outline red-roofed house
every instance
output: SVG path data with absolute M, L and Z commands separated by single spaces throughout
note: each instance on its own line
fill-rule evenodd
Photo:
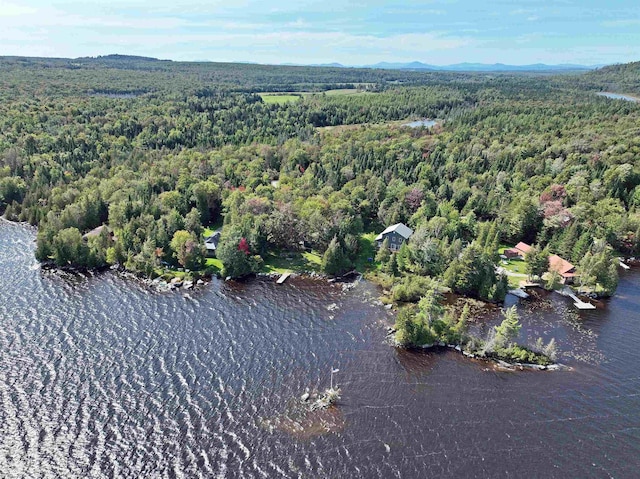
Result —
M 520 258 L 524 259 L 525 255 L 533 248 L 531 246 L 523 242 L 519 242 L 515 247 L 504 250 L 504 255 L 508 258 L 516 258 L 520 257 Z
M 562 278 L 562 283 L 573 283 L 574 278 L 578 276 L 575 266 L 557 255 L 549 255 L 549 271 L 556 271 Z M 523 242 L 519 242 L 515 247 L 504 250 L 504 255 L 508 258 L 519 258 L 524 259 L 526 254 L 530 252 L 533 247 Z
M 571 283 L 577 275 L 575 266 L 570 263 L 557 255 L 549 255 L 549 271 L 556 271 L 563 279 L 563 283 Z

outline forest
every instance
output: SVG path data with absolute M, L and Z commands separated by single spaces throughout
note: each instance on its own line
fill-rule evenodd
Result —
M 640 254 L 640 104 L 597 96 L 598 90 L 640 95 L 640 63 L 613 66 L 587 73 L 562 75 L 417 72 L 205 63 L 184 63 L 115 55 L 72 60 L 0 57 L 0 212 L 9 220 L 27 222 L 38 227 L 36 258 L 61 267 L 103 268 L 114 264 L 148 277 L 173 269 L 241 277 L 263 270 L 265 258 L 310 251 L 319 258 L 317 267 L 328 275 L 340 275 L 355 268 L 368 270 L 402 302 L 416 302 L 438 284 L 465 296 L 499 302 L 504 299 L 509 280 L 497 271 L 499 248 L 524 241 L 576 263 L 583 285 L 607 297 L 617 286 L 616 257 Z M 373 249 L 371 237 L 394 223 L 405 223 L 416 232 L 397 252 Z M 223 228 L 216 261 L 207 260 L 203 232 Z M 260 92 L 294 92 L 293 101 L 265 103 Z M 435 128 L 402 127 L 404 119 L 437 118 Z M 103 224 L 99 233 L 85 235 Z M 352 89 L 352 94 L 332 93 Z

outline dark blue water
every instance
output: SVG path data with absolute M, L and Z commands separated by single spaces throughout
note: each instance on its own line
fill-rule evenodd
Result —
M 394 349 L 384 342 L 385 324 L 392 320 L 391 313 L 374 304 L 379 292 L 365 281 L 349 291 L 323 282 L 295 279 L 280 286 L 269 280 L 254 280 L 244 284 L 215 282 L 199 291 L 160 294 L 110 272 L 88 277 L 41 271 L 33 257 L 33 230 L 0 222 L 0 478 L 115 477 L 119 478 L 266 477 L 637 477 L 640 463 L 640 272 L 624 273 L 617 296 L 594 312 L 574 313 L 569 300 L 552 295 L 518 307 L 523 317 L 522 341 L 556 337 L 561 350 L 561 360 L 575 368 L 569 372 L 497 372 L 487 363 L 471 361 L 451 352 L 416 353 Z M 328 387 L 330 367 L 340 368 L 336 376 L 343 394 L 335 410 L 308 415 L 296 399 L 308 388 L 312 390 Z M 475 329 L 489 328 L 483 321 Z

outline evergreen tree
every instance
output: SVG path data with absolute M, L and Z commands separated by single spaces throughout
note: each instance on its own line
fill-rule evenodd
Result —
M 467 332 L 468 326 L 468 322 L 470 315 L 470 309 L 468 304 L 465 304 L 461 313 L 456 323 L 455 328 L 455 332 L 462 338 Z
M 592 242 L 592 236 L 587 232 L 582 233 L 579 239 L 575 244 L 572 250 L 571 258 L 574 263 L 580 262 L 584 257 L 590 249 Z
M 389 242 L 388 238 L 385 238 L 381 245 L 376 254 L 375 261 L 382 265 L 386 265 L 391 255 L 389 248 Z
M 82 238 L 79 230 L 73 226 L 62 230 L 57 233 L 54 238 L 52 248 L 52 254 L 56 265 L 61 266 L 75 265 L 82 266 L 87 266 L 88 249 Z
M 502 286 L 495 270 L 495 265 L 491 258 L 485 253 L 474 243 L 462 250 L 462 253 L 453 259 L 443 276 L 444 283 L 458 293 L 478 297 L 482 299 L 495 300 L 499 301 L 503 299 Z
M 154 270 L 159 264 L 159 259 L 156 253 L 157 253 L 156 244 L 152 238 L 148 238 L 144 243 L 139 253 L 130 257 L 126 263 L 127 268 L 138 272 L 150 277 L 153 275 Z
M 495 334 L 495 347 L 499 349 L 508 347 L 517 337 L 521 328 L 521 325 L 519 321 L 519 316 L 515 307 L 513 306 L 503 311 L 503 315 L 504 319 L 500 325 L 494 328 Z
M 335 276 L 342 274 L 348 271 L 352 266 L 351 262 L 346 255 L 343 247 L 336 236 L 331 241 L 323 256 L 321 269 L 328 275 Z
M 197 208 L 192 208 L 190 212 L 186 215 L 185 219 L 184 224 L 185 229 L 191 233 L 197 238 L 201 237 L 203 232 L 203 228 L 200 217 L 200 213 Z
M 478 232 L 476 240 L 477 243 L 483 250 L 486 246 L 488 235 L 488 231 L 489 227 L 488 223 L 480 223 L 478 226 Z
M 396 258 L 399 272 L 406 272 L 410 270 L 411 262 L 411 253 L 406 241 L 402 243 L 402 244 L 398 252 Z
M 560 288 L 562 284 L 562 278 L 558 272 L 554 270 L 552 270 L 549 274 L 545 287 L 548 290 L 556 290 Z
M 587 253 L 580 263 L 579 268 L 580 275 L 579 280 L 582 287 L 588 287 L 597 291 L 600 287 L 600 293 L 605 296 L 611 296 L 617 288 L 618 284 L 618 259 L 613 256 L 611 247 L 602 240 L 595 240 L 592 246 L 592 250 Z
M 397 254 L 396 252 L 392 252 L 387 263 L 383 267 L 383 271 L 388 274 L 392 276 L 398 276 L 399 272 L 397 261 Z
M 579 229 L 578 224 L 575 220 L 569 228 L 565 230 L 558 245 L 557 252 L 558 255 L 564 258 L 573 258 L 573 250 L 575 246 L 579 239 Z

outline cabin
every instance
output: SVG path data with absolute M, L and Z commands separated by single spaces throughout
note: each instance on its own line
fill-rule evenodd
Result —
M 578 275 L 576 272 L 576 267 L 572 264 L 555 254 L 548 257 L 549 263 L 549 271 L 556 271 L 562 278 L 562 284 L 571 284 Z M 504 250 L 504 256 L 509 259 L 516 258 L 524 259 L 527 253 L 531 251 L 532 247 L 524 242 L 519 242 L 515 247 Z
M 575 278 L 578 276 L 575 266 L 557 255 L 549 255 L 549 271 L 556 271 L 562 278 L 562 282 L 565 284 L 569 284 L 573 283 Z
M 85 242 L 92 238 L 96 238 L 100 236 L 105 230 L 111 240 L 116 240 L 113 231 L 106 225 L 101 225 L 86 233 L 81 237 Z
M 519 242 L 515 247 L 504 250 L 504 254 L 508 259 L 517 258 L 524 259 L 525 255 L 531 251 L 532 247 L 524 242 Z
M 216 256 L 216 252 L 220 237 L 221 231 L 216 231 L 211 235 L 205 238 L 205 245 L 207 252 L 207 256 L 214 257 Z
M 384 240 L 388 238 L 389 244 L 389 249 L 392 251 L 396 251 L 400 249 L 401 245 L 411 237 L 413 233 L 413 230 L 402 223 L 399 223 L 388 227 L 381 233 L 377 236 L 375 240 L 379 249 L 381 247 Z

